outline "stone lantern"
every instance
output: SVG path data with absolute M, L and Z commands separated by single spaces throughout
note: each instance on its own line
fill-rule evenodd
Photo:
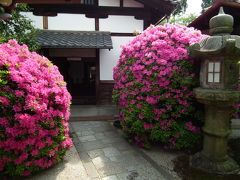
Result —
M 190 166 L 213 173 L 224 174 L 229 174 L 239 172 L 239 167 L 235 161 L 227 155 L 227 142 L 230 131 L 230 113 L 232 106 L 240 102 L 240 91 L 236 89 L 239 78 L 239 67 L 238 63 L 240 60 L 240 36 L 234 35 L 230 35 L 233 29 L 233 17 L 224 13 L 223 8 L 221 7 L 218 15 L 211 18 L 209 23 L 211 36 L 203 40 L 199 43 L 190 46 L 189 51 L 190 57 L 201 60 L 200 81 L 200 85 L 201 87 L 194 89 L 194 96 L 196 97 L 197 101 L 205 105 L 205 121 L 202 130 L 204 134 L 203 150 L 191 157 Z

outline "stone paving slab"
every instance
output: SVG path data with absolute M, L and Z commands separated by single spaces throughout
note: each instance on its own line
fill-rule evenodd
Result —
M 158 147 L 154 147 L 150 149 L 152 150 L 139 149 L 140 151 L 144 153 L 144 155 L 151 159 L 152 161 L 153 159 L 155 164 L 169 172 L 174 178 L 174 179 L 179 180 L 181 179 L 174 170 L 173 168 L 174 168 L 173 160 L 180 156 L 184 155 L 183 154 L 182 152 L 168 152 L 163 150 L 162 148 Z
M 116 116 L 118 114 L 116 105 L 98 105 L 100 106 L 94 105 L 71 105 L 71 117 L 86 117 L 103 116 Z
M 85 167 L 87 174 L 91 179 L 112 180 L 165 180 L 173 179 L 172 175 L 166 173 L 161 173 L 165 170 L 160 171 L 146 158 L 142 154 L 136 147 L 128 143 L 126 139 L 120 134 L 118 132 L 116 128 L 112 126 L 111 122 L 107 121 L 90 121 L 86 122 L 70 122 L 70 129 L 73 135 L 73 140 L 83 165 Z
M 23 179 L 25 180 L 91 180 L 88 175 L 86 169 L 85 169 L 81 160 L 74 146 L 70 151 L 67 152 L 62 162 L 53 167 L 40 172 L 30 177 L 26 178 Z

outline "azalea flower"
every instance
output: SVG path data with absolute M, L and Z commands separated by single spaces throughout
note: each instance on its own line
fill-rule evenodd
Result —
M 68 122 L 70 114 L 70 105 L 71 97 L 67 89 L 62 76 L 59 72 L 57 67 L 52 64 L 47 58 L 41 56 L 34 52 L 29 51 L 26 45 L 21 46 L 15 40 L 11 40 L 7 43 L 0 45 L 0 69 L 5 75 L 1 77 L 0 86 L 3 87 L 0 91 L 0 149 L 1 153 L 0 162 L 0 171 L 11 172 L 11 175 L 18 175 L 27 176 L 31 174 L 35 171 L 50 167 L 57 163 L 57 159 L 61 159 L 65 151 L 72 147 L 72 142 L 69 136 Z M 48 148 L 49 154 L 45 153 Z M 20 171 L 18 166 L 22 166 Z

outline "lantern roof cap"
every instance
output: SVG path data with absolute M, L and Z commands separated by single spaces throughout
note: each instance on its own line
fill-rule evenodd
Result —
M 211 18 L 209 22 L 210 32 L 210 34 L 214 35 L 225 34 L 229 34 L 233 31 L 233 27 L 234 21 L 232 16 L 228 14 L 225 14 L 223 7 L 220 7 L 219 12 L 219 14 Z
M 190 57 L 195 58 L 207 57 L 214 56 L 236 56 L 240 58 L 240 36 L 236 35 L 230 35 L 233 29 L 234 21 L 232 16 L 224 13 L 224 11 L 222 7 L 220 7 L 219 14 L 210 19 L 209 23 L 210 29 L 210 31 L 213 36 L 210 36 L 204 39 L 200 42 L 192 45 L 189 48 L 189 53 Z

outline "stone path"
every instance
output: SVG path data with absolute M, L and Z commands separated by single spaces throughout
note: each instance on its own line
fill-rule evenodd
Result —
M 71 122 L 70 120 L 70 130 L 74 143 L 74 147 L 67 153 L 62 162 L 51 168 L 45 170 L 27 178 L 19 178 L 22 180 L 172 180 L 179 179 L 169 167 L 172 167 L 171 163 L 171 159 L 175 157 L 175 154 L 166 154 L 166 152 L 162 152 L 157 149 L 154 151 L 149 151 L 141 150 L 130 144 L 124 139 L 123 135 L 119 133 L 119 130 L 114 127 L 110 121 L 89 121 Z
M 87 121 L 85 122 L 71 122 L 70 126 L 73 136 L 74 143 L 80 158 L 88 176 L 88 179 L 95 180 L 157 180 L 174 179 L 166 173 L 158 171 L 152 163 L 142 156 L 141 152 L 137 150 L 134 146 L 130 145 L 117 131 L 111 124 L 109 121 Z
M 19 178 L 19 180 L 88 180 L 89 178 L 81 160 L 74 146 L 70 151 L 67 152 L 62 162 L 53 167 L 37 173 L 27 178 Z M 7 180 L 11 180 L 13 179 L 9 179 Z M 1 176 L 0 179 L 1 180 Z

